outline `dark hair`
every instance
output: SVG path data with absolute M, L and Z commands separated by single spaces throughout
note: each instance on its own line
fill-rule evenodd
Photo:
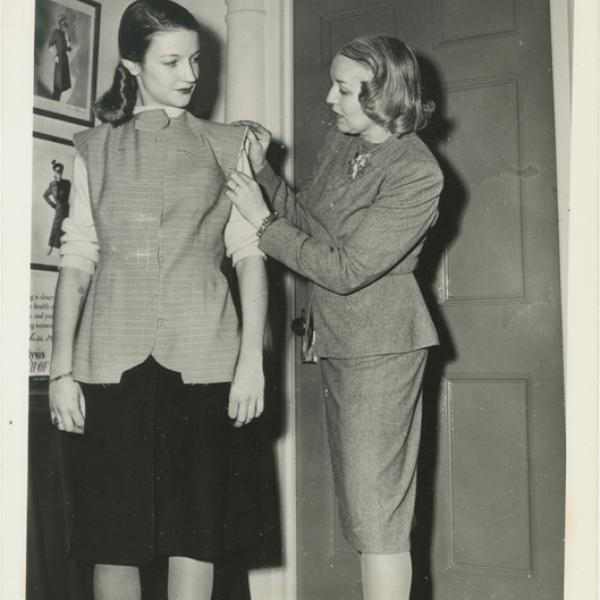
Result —
M 154 35 L 160 32 L 178 30 L 200 31 L 197 21 L 189 11 L 172 0 L 134 0 L 125 10 L 121 18 L 118 33 L 118 44 L 120 57 L 138 63 L 142 63 Z M 132 118 L 137 96 L 137 80 L 120 61 L 116 69 L 111 87 L 94 105 L 95 114 L 101 121 L 111 123 L 114 127 Z
M 57 172 L 61 175 L 63 174 L 64 170 L 64 165 L 54 159 L 51 162 L 52 166 L 52 170 Z
M 357 62 L 369 69 L 372 74 L 371 80 L 361 82 L 361 90 L 359 94 L 359 101 L 365 113 L 369 118 L 389 132 L 399 135 L 410 132 L 414 132 L 426 126 L 436 105 L 432 101 L 424 103 L 421 98 L 422 92 L 419 65 L 412 49 L 397 38 L 378 35 L 357 38 L 345 45 L 337 54 Z

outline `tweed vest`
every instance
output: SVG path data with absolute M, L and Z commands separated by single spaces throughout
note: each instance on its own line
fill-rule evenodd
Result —
M 74 143 L 87 168 L 92 213 L 100 248 L 99 260 L 92 281 L 75 341 L 74 372 L 76 379 L 90 383 L 113 383 L 119 381 L 124 371 L 144 361 L 150 354 L 166 368 L 180 372 L 185 383 L 207 383 L 231 381 L 239 349 L 239 323 L 226 274 L 224 232 L 231 210 L 231 202 L 221 193 L 225 178 L 236 166 L 244 134 L 242 128 L 203 121 L 186 112 L 171 120 L 161 109 L 141 113 L 120 127 L 105 125 L 74 135 Z

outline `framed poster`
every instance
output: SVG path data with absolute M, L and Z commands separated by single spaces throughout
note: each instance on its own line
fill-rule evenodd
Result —
M 30 379 L 33 383 L 46 381 L 49 376 L 51 351 L 52 347 L 52 319 L 55 291 L 58 273 L 53 271 L 47 271 L 31 270 L 30 310 L 29 345 L 29 371 Z
M 49 135 L 33 132 L 32 209 L 31 264 L 32 269 L 57 270 L 59 262 L 59 252 L 62 222 L 68 215 L 75 149 L 71 141 Z
M 35 32 L 34 39 L 34 113 L 89 126 L 94 124 L 92 105 L 95 99 L 97 70 L 100 16 L 100 4 L 91 0 L 36 0 Z

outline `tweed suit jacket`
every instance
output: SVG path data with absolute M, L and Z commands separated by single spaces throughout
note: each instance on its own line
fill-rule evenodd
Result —
M 371 157 L 363 172 L 353 180 L 349 173 L 349 163 L 358 150 L 358 138 L 331 128 L 319 153 L 312 183 L 306 192 L 297 197 L 267 165 L 256 177 L 283 218 L 276 220 L 262 233 L 259 248 L 314 283 L 312 307 L 316 337 L 316 351 L 319 356 L 344 358 L 406 352 L 438 344 L 437 334 L 413 273 L 429 229 L 436 221 L 443 178 L 437 162 L 420 138 L 414 134 L 388 138 Z
M 245 130 L 240 128 L 203 121 L 186 112 L 169 119 L 161 109 L 141 113 L 121 126 L 103 125 L 75 135 L 75 146 L 87 168 L 92 215 L 99 242 L 100 254 L 75 341 L 74 372 L 76 379 L 90 383 L 116 383 L 124 371 L 142 362 L 151 354 L 166 368 L 180 372 L 185 383 L 203 383 L 231 381 L 239 349 L 239 328 L 237 315 L 223 267 L 225 259 L 224 230 L 231 212 L 231 203 L 222 193 L 224 179 L 236 166 Z

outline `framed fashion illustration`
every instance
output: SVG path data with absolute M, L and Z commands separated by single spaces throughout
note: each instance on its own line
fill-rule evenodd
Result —
M 95 99 L 98 58 L 100 15 L 101 5 L 93 0 L 36 0 L 34 46 L 34 98 L 33 109 L 34 113 L 75 123 L 90 126 L 94 124 L 92 105 Z
M 57 270 L 59 262 L 59 251 L 62 222 L 68 215 L 75 149 L 71 141 L 42 133 L 33 132 L 32 189 L 31 208 L 32 212 L 31 241 L 31 268 L 39 270 Z

